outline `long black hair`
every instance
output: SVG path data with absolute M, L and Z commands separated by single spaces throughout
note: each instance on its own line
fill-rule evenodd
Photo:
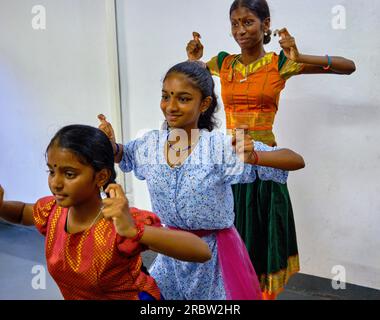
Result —
M 211 74 L 206 67 L 202 65 L 202 63 L 194 61 L 188 61 L 177 64 L 169 69 L 165 76 L 163 82 L 167 79 L 170 74 L 177 73 L 185 75 L 192 83 L 195 87 L 201 91 L 203 100 L 207 97 L 213 98 L 209 107 L 205 112 L 201 114 L 198 123 L 198 129 L 207 129 L 209 132 L 216 128 L 218 124 L 215 115 L 218 109 L 218 103 L 216 95 L 214 89 L 215 89 L 215 85 Z
M 112 145 L 105 133 L 98 129 L 87 125 L 70 125 L 62 128 L 57 132 L 51 140 L 46 150 L 46 154 L 51 147 L 55 146 L 69 150 L 75 154 L 80 162 L 86 165 L 90 165 L 96 172 L 106 169 L 110 170 L 111 175 L 109 180 L 104 187 L 107 187 L 109 183 L 114 183 L 116 176 L 116 172 L 114 166 L 114 157 Z
M 235 0 L 232 4 L 230 8 L 230 17 L 232 13 L 232 12 L 237 9 L 243 7 L 248 9 L 254 13 L 260 20 L 262 23 L 265 19 L 270 18 L 270 11 L 269 6 L 266 0 Z M 268 44 L 271 40 L 271 36 L 272 32 L 273 31 L 269 30 L 267 35 L 264 35 L 264 44 Z

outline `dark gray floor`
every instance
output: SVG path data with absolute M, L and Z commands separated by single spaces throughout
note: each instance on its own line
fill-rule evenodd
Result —
M 15 226 L 0 222 L 0 300 L 24 300 L 28 299 L 35 300 L 60 300 L 62 297 L 55 283 L 47 272 L 44 253 L 44 239 L 34 228 L 19 226 Z M 331 300 L 354 299 L 380 299 L 380 291 L 353 286 L 349 287 L 344 293 L 338 293 L 329 289 L 329 280 L 303 275 L 302 274 L 292 277 L 285 291 L 279 296 L 279 300 Z M 143 255 L 144 263 L 148 268 L 155 256 L 154 252 L 148 252 Z M 39 287 L 46 287 L 43 289 L 33 289 L 36 279 L 43 279 L 42 272 L 46 271 L 46 284 L 38 282 Z

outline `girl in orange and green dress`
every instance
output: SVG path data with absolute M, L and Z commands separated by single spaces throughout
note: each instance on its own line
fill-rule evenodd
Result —
M 289 78 L 302 74 L 352 74 L 355 70 L 355 63 L 342 57 L 330 56 L 314 56 L 302 54 L 298 51 L 295 40 L 285 28 L 275 32 L 281 37 L 279 42 L 282 49 L 279 55 L 273 52 L 266 52 L 263 46 L 271 41 L 270 18 L 270 11 L 266 0 L 235 0 L 230 7 L 230 16 L 232 35 L 241 48 L 241 54 L 231 54 L 221 52 L 205 64 L 214 76 L 220 76 L 222 96 L 225 109 L 227 132 L 232 133 L 235 128 L 245 126 L 253 140 L 262 142 L 270 146 L 277 146 L 273 128 L 274 120 L 278 110 L 280 94 Z M 287 186 L 276 182 L 257 179 L 254 183 L 234 185 L 233 189 L 235 204 L 235 224 L 246 245 L 260 282 L 264 299 L 275 299 L 282 290 L 291 276 L 300 270 L 295 226 L 292 207 Z M 200 35 L 194 31 L 194 39 L 187 44 L 187 52 L 189 60 L 199 60 L 203 54 L 203 46 L 199 39 Z

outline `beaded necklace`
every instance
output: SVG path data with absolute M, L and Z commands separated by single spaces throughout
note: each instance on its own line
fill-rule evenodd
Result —
M 196 143 L 193 143 L 187 147 L 183 149 L 179 148 L 175 148 L 173 144 L 169 141 L 169 136 L 171 131 L 168 130 L 168 132 L 166 140 L 168 145 L 170 149 L 174 150 L 176 152 L 176 156 L 178 157 L 182 154 L 180 153 L 183 152 L 190 150 L 195 144 Z

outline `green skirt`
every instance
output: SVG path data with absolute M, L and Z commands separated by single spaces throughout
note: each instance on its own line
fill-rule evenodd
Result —
M 234 185 L 232 187 L 234 195 L 235 211 L 235 225 L 245 243 L 260 282 L 261 288 L 263 292 L 277 294 L 281 292 L 288 281 L 291 275 L 299 271 L 299 261 L 295 226 L 292 207 L 287 185 L 278 183 L 271 181 L 264 181 L 257 179 L 254 183 Z

